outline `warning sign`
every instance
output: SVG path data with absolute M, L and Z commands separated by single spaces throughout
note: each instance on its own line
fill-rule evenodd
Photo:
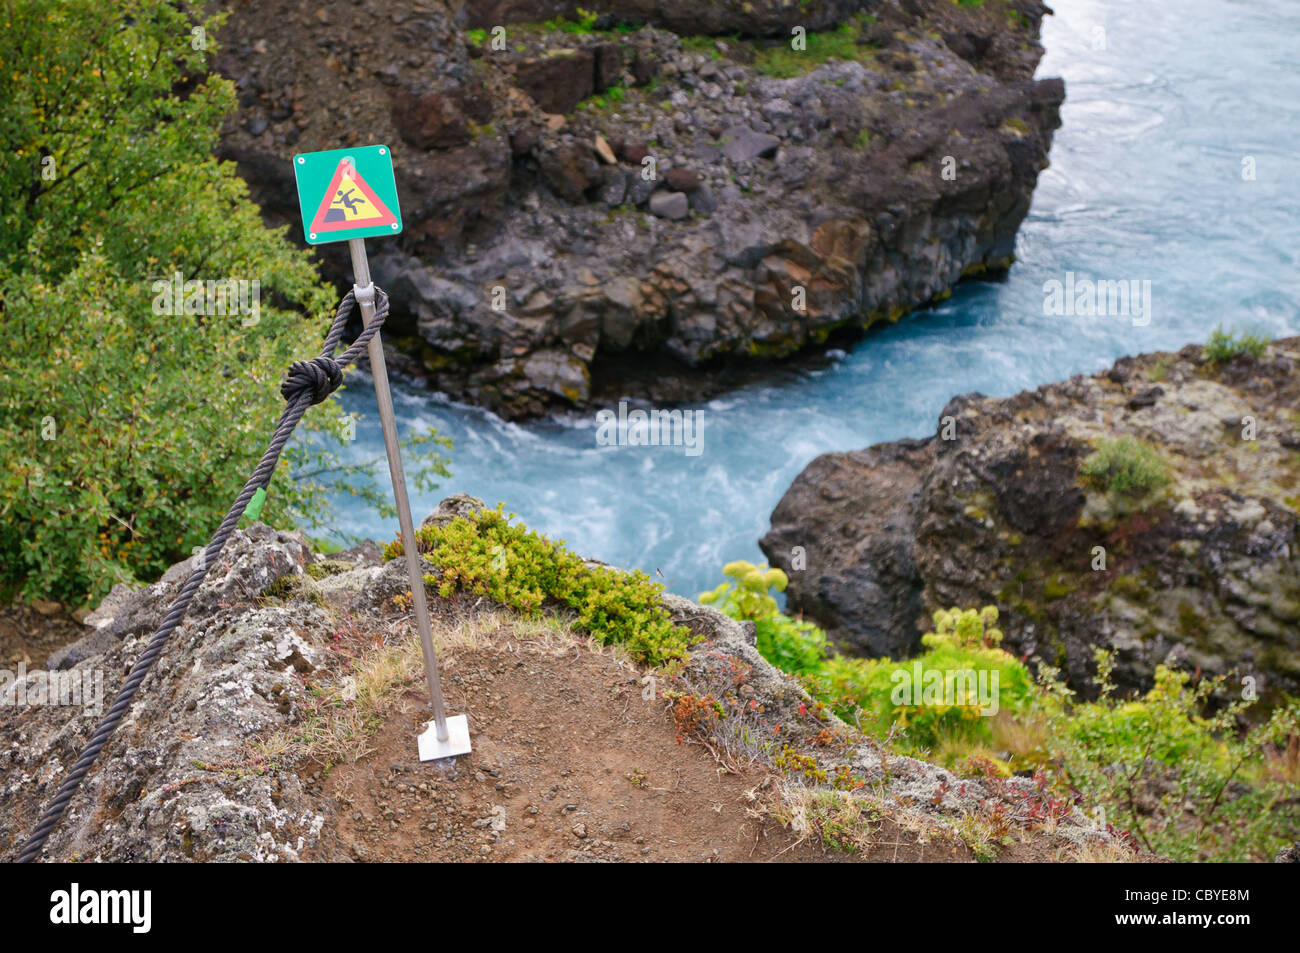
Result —
M 396 234 L 402 230 L 390 152 L 384 145 L 297 155 L 294 164 L 305 237 L 310 244 Z

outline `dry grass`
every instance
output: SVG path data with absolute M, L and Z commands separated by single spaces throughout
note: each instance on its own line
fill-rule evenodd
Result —
M 1042 714 L 1033 712 L 1017 714 L 1001 710 L 992 720 L 993 747 L 1008 753 L 1016 766 L 1032 766 L 1040 762 L 1049 740 L 1049 732 L 1046 719 Z
M 410 619 L 399 619 L 385 626 L 344 617 L 334 637 L 340 650 L 332 665 L 313 674 L 309 684 L 310 699 L 294 722 L 255 742 L 250 748 L 249 762 L 281 765 L 307 759 L 329 765 L 354 762 L 370 751 L 370 740 L 393 708 L 411 703 L 403 697 L 408 691 L 423 692 L 424 679 L 422 653 Z M 527 619 L 504 610 L 492 608 L 464 612 L 451 619 L 436 620 L 431 633 L 442 671 L 454 670 L 459 652 L 478 649 L 493 643 L 523 642 L 540 651 L 560 653 L 582 646 L 598 654 L 614 656 L 620 665 L 633 665 L 618 649 L 581 639 L 569 627 L 567 619 L 549 614 Z
M 1090 839 L 1081 843 L 1066 846 L 1056 853 L 1058 862 L 1081 863 L 1132 863 L 1151 860 L 1148 858 L 1141 858 L 1133 851 L 1113 841 L 1104 841 L 1097 839 Z

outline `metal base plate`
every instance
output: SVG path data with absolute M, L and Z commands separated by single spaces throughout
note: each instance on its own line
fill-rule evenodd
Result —
M 468 754 L 472 750 L 466 714 L 447 718 L 448 737 L 446 741 L 437 740 L 435 723 L 431 720 L 426 726 L 426 730 L 418 736 L 418 744 L 419 758 L 421 762 Z

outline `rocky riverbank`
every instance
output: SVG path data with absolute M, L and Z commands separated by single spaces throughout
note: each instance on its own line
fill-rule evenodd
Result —
M 393 341 L 404 354 L 399 367 L 438 389 L 514 418 L 591 405 L 621 395 L 665 401 L 699 398 L 935 300 L 961 279 L 1005 270 L 1056 127 L 1065 90 L 1059 80 L 1034 80 L 1043 5 L 1035 0 L 994 0 L 972 7 L 943 0 L 847 0 L 746 4 L 624 0 L 591 3 L 599 18 L 549 2 L 324 2 L 307 8 L 281 1 L 233 8 L 216 67 L 237 82 L 241 108 L 224 129 L 221 154 L 235 160 L 269 218 L 298 227 L 290 155 L 370 140 L 392 145 L 406 222 L 403 236 L 373 246 L 373 271 L 394 296 Z M 329 247 L 321 253 L 332 278 L 346 277 L 343 252 Z
M 997 604 L 1008 648 L 1062 666 L 1076 688 L 1086 690 L 1094 670 L 1094 648 L 1117 649 L 1116 680 L 1123 688 L 1147 688 L 1160 662 L 1214 674 L 1236 670 L 1263 697 L 1300 688 L 1300 338 L 1275 341 L 1261 354 L 1214 361 L 1202 347 L 1122 359 L 1110 369 L 1001 399 L 961 395 L 943 410 L 936 436 L 818 457 L 801 473 L 777 507 L 761 546 L 773 564 L 790 571 L 789 608 L 815 620 L 852 652 L 900 657 L 917 650 L 922 620 L 938 607 Z M 796 553 L 807 568 L 791 566 Z
M 818 859 L 828 852 L 879 860 L 1045 860 L 1132 857 L 1125 841 L 1025 779 L 961 779 L 929 763 L 893 755 L 829 713 L 754 650 L 754 626 L 667 594 L 662 608 L 699 639 L 685 667 L 648 671 L 614 646 L 597 646 L 575 634 L 565 613 L 530 619 L 464 593 L 431 599 L 449 709 L 469 716 L 475 752 L 452 763 L 419 764 L 414 742 L 428 705 L 409 613 L 404 560 L 385 563 L 373 543 L 324 559 L 299 536 L 257 524 L 235 533 L 47 847 L 46 859 L 119 861 L 474 860 Z M 0 706 L 0 857 L 12 857 L 99 721 L 89 694 L 83 704 Z M 188 560 L 139 593 L 120 588 L 87 620 L 97 631 L 52 661 L 63 677 L 100 679 L 104 708 L 188 575 Z M 436 515 L 443 521 L 482 504 L 462 496 L 445 502 Z

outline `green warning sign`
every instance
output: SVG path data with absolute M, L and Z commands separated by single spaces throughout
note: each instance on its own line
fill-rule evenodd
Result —
M 402 229 L 399 205 L 390 151 L 387 146 L 379 145 L 299 154 L 293 161 L 304 234 L 308 243 L 313 244 L 398 234 Z

